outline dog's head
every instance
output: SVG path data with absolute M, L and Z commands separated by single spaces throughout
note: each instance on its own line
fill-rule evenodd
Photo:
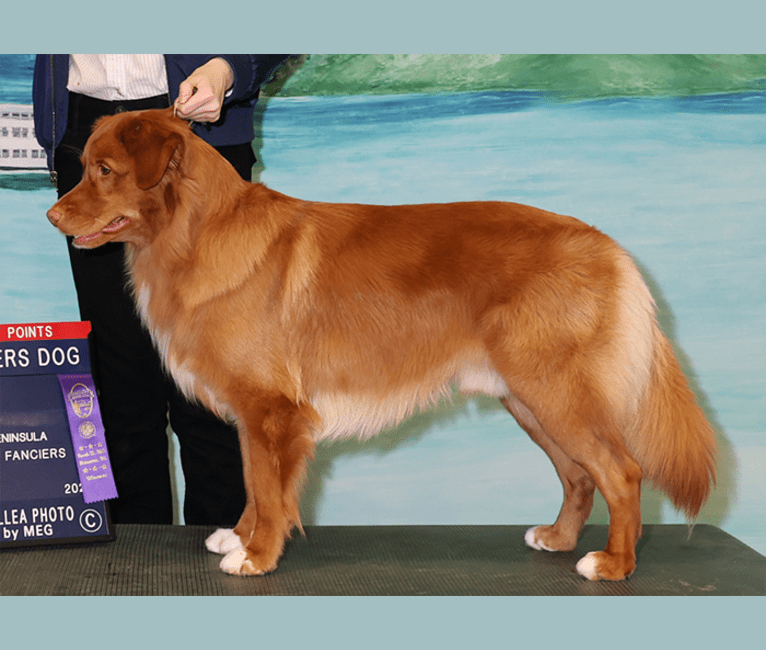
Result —
M 63 233 L 74 237 L 73 245 L 80 248 L 95 248 L 113 240 L 141 244 L 149 243 L 167 223 L 176 201 L 172 180 L 177 177 L 187 141 L 192 135 L 186 122 L 174 116 L 173 108 L 166 109 L 119 114 L 103 118 L 97 122 L 84 150 L 82 161 L 84 170 L 81 182 L 51 207 L 47 214 L 49 220 Z

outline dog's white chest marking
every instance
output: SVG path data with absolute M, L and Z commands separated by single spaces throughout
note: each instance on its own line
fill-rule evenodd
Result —
M 228 406 L 220 401 L 212 390 L 204 384 L 186 363 L 179 363 L 172 350 L 172 338 L 170 332 L 161 330 L 155 323 L 151 313 L 151 290 L 146 283 L 137 288 L 136 301 L 139 314 L 149 332 L 164 365 L 184 395 L 189 399 L 199 399 L 222 419 L 230 419 L 232 415 Z

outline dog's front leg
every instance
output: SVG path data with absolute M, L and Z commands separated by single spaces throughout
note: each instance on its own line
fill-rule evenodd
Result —
M 234 529 L 219 529 L 205 541 L 210 551 L 226 554 L 219 565 L 222 570 L 233 575 L 262 575 L 275 570 L 286 540 L 294 526 L 300 526 L 298 490 L 308 460 L 313 454 L 313 422 L 299 407 L 286 397 L 260 394 L 247 404 L 236 410 L 241 443 L 247 498 L 246 508 Z

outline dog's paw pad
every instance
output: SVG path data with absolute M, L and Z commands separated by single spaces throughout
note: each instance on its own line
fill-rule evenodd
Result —
M 243 547 L 239 536 L 234 533 L 233 529 L 218 529 L 206 539 L 205 544 L 206 548 L 212 552 L 225 555 L 235 550 L 242 549 Z

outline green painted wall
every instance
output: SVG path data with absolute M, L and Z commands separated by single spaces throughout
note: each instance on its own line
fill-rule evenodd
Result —
M 626 96 L 677 95 L 761 91 L 766 87 L 766 55 L 594 55 L 450 54 L 304 54 L 290 66 L 292 74 L 272 85 L 270 91 L 285 96 L 421 93 L 502 90 L 530 90 L 547 92 L 562 99 Z

